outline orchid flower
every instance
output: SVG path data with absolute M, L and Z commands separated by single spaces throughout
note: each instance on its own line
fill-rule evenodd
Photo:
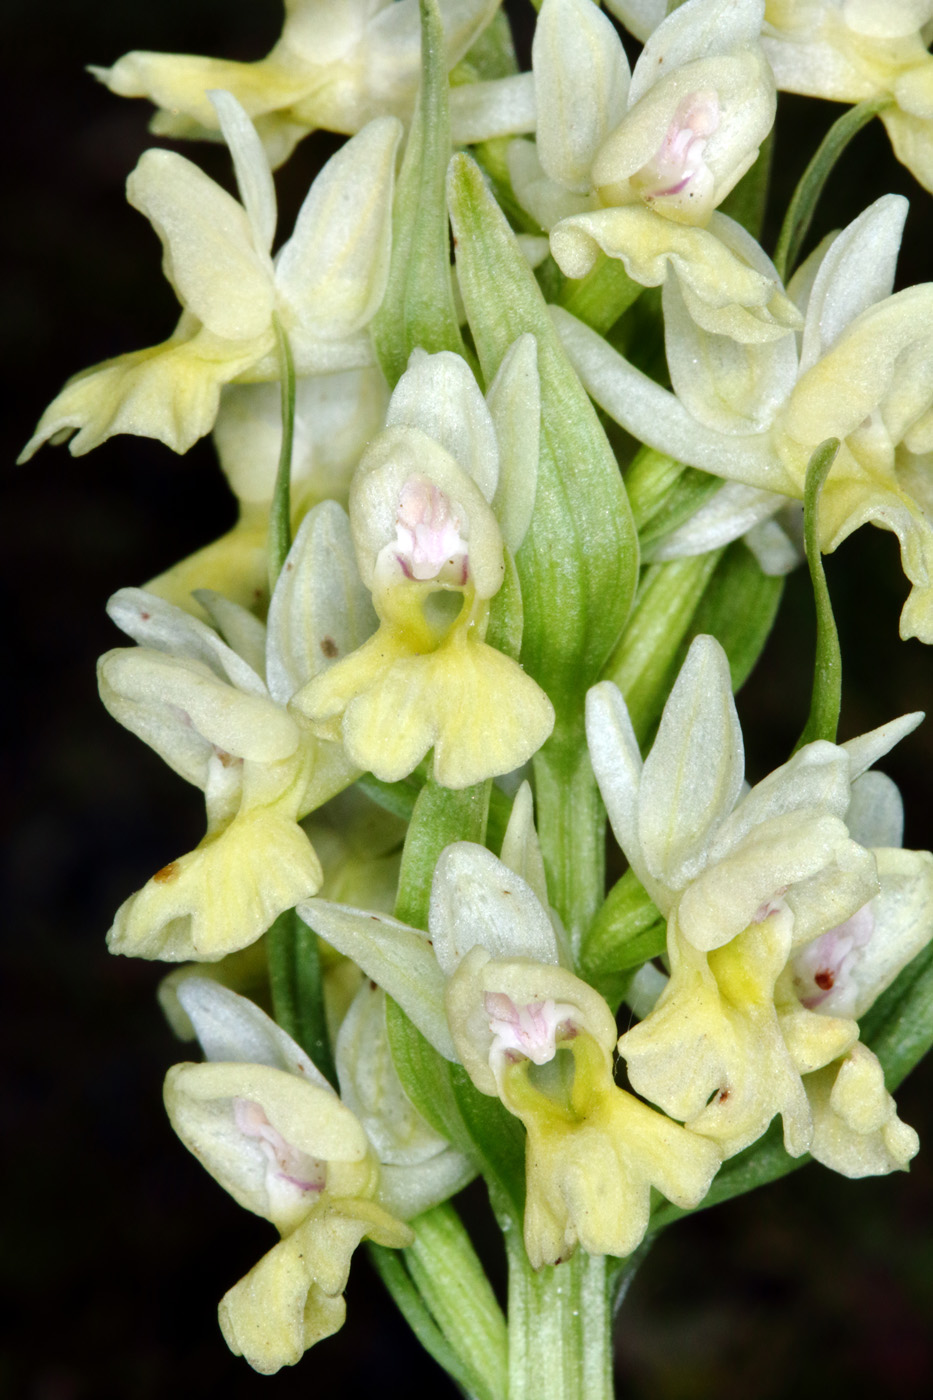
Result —
M 350 517 L 359 569 L 380 621 L 378 632 L 357 651 L 312 680 L 294 698 L 293 705 L 322 737 L 342 741 L 352 762 L 389 782 L 407 776 L 433 745 L 435 778 L 444 786 L 460 788 L 520 766 L 543 744 L 553 725 L 553 710 L 547 697 L 515 661 L 485 643 L 491 604 L 505 577 L 504 545 L 516 550 L 530 521 L 535 491 L 539 429 L 538 384 L 534 338 L 525 335 L 512 347 L 485 401 L 465 361 L 448 351 L 431 356 L 416 350 L 390 401 L 386 427 L 365 452 L 350 490 Z
M 927 50 L 933 5 L 929 0 L 780 0 L 766 0 L 762 44 L 779 89 L 849 103 L 889 96 L 891 105 L 879 112 L 897 157 L 926 189 L 933 192 L 933 60 Z
M 167 1073 L 164 1102 L 173 1127 L 184 1143 L 240 1205 L 275 1224 L 283 1239 L 220 1301 L 220 1327 L 231 1350 L 266 1375 L 299 1361 L 305 1350 L 342 1327 L 346 1311 L 343 1296 L 353 1251 L 364 1237 L 395 1248 L 412 1243 L 411 1230 L 377 1201 L 380 1179 L 378 1160 L 358 1118 L 347 1108 L 300 1047 L 258 1007 L 215 982 L 191 977 L 178 988 L 178 997 L 195 1028 L 207 1058 L 205 1063 L 176 1065 Z
M 652 1185 L 681 1206 L 695 1205 L 705 1195 L 721 1157 L 714 1145 L 654 1111 L 615 1085 L 613 1078 L 614 1019 L 602 997 L 563 965 L 564 951 L 549 914 L 528 882 L 484 848 L 465 842 L 446 847 L 435 869 L 430 902 L 429 936 L 396 921 L 317 899 L 300 905 L 299 914 L 337 948 L 353 958 L 395 998 L 440 1053 L 463 1064 L 479 1091 L 499 1098 L 527 1127 L 525 1245 L 533 1267 L 556 1263 L 580 1246 L 591 1253 L 627 1255 L 639 1244 L 647 1228 Z M 516 829 L 530 821 L 530 800 L 516 806 L 507 840 L 510 855 L 528 846 Z
M 284 162 L 302 137 L 319 128 L 347 134 L 359 132 L 370 120 L 387 115 L 410 119 L 421 76 L 421 33 L 418 0 L 285 0 L 285 21 L 280 38 L 265 59 L 248 63 L 185 55 L 131 51 L 109 68 L 91 67 L 92 74 L 120 96 L 148 98 L 158 106 L 150 128 L 158 135 L 172 137 L 216 137 L 220 123 L 207 94 L 218 87 L 232 92 L 255 123 L 273 169 Z M 450 69 L 463 56 L 496 13 L 500 0 L 439 0 Z
M 843 929 L 872 905 L 881 932 L 873 956 L 885 961 L 888 916 L 911 931 L 894 937 L 906 960 L 917 951 L 916 930 L 933 897 L 929 856 L 898 852 L 907 871 L 897 898 L 881 882 L 877 856 L 852 836 L 847 825 L 855 780 L 922 718 L 912 714 L 843 745 L 814 741 L 749 791 L 743 790 L 743 748 L 724 651 L 712 637 L 695 640 L 667 703 L 654 745 L 643 764 L 622 696 L 608 681 L 592 689 L 587 700 L 587 732 L 593 764 L 617 838 L 633 869 L 667 919 L 670 980 L 652 1012 L 621 1038 L 620 1045 L 634 1089 L 696 1131 L 711 1136 L 729 1156 L 757 1139 L 777 1112 L 783 1116 L 786 1150 L 797 1157 L 811 1146 L 813 1125 L 802 1075 L 816 1072 L 849 1052 L 859 1036 L 853 1003 L 813 998 L 804 970 L 812 965 L 820 988 L 849 951 Z M 899 954 L 885 965 L 886 986 L 902 965 Z
M 223 385 L 280 378 L 276 323 L 289 341 L 298 375 L 327 373 L 373 364 L 374 355 L 366 328 L 381 304 L 388 274 L 395 159 L 402 128 L 396 118 L 384 117 L 371 123 L 328 162 L 313 184 L 300 211 L 293 236 L 272 258 L 277 209 L 272 178 L 258 135 L 239 103 L 227 92 L 213 92 L 210 99 L 234 163 L 241 204 L 184 157 L 166 150 L 146 151 L 126 184 L 128 201 L 150 219 L 164 247 L 163 269 L 184 308 L 172 336 L 159 346 L 126 354 L 84 371 L 69 382 L 45 412 L 19 460 L 26 460 L 47 440 L 64 441 L 76 430 L 69 449 L 80 456 L 118 432 L 153 437 L 182 453 L 213 427 Z
M 592 396 L 610 415 L 654 448 L 740 485 L 746 495 L 735 518 L 727 509 L 704 530 L 693 530 L 688 553 L 713 548 L 748 528 L 748 507 L 762 520 L 784 504 L 781 496 L 802 498 L 809 458 L 827 437 L 841 438 L 841 448 L 821 494 L 818 526 L 822 550 L 829 552 L 867 520 L 898 535 L 904 570 L 913 587 L 901 617 L 901 635 L 933 642 L 933 530 L 930 523 L 927 455 L 933 448 L 933 282 L 890 295 L 907 201 L 889 194 L 872 205 L 838 236 L 825 240 L 793 277 L 789 290 L 807 312 L 798 346 L 791 336 L 770 346 L 742 346 L 699 329 L 674 286 L 665 286 L 664 305 L 668 362 L 675 393 L 661 388 L 564 311 L 553 311 L 566 349 Z
M 258 939 L 278 914 L 321 887 L 322 867 L 298 821 L 351 782 L 358 771 L 339 746 L 315 738 L 287 708 L 289 699 L 307 680 L 359 644 L 374 621 L 367 596 L 354 573 L 345 518 L 337 504 L 324 503 L 307 516 L 283 568 L 271 602 L 267 627 L 239 606 L 215 595 L 201 594 L 200 600 L 213 619 L 217 630 L 143 590 L 123 589 L 109 602 L 110 617 L 140 645 L 107 653 L 98 665 L 101 695 L 112 715 L 156 749 L 176 771 L 206 792 L 208 832 L 195 850 L 169 863 L 119 909 L 108 939 L 113 951 L 166 960 L 217 959 Z M 332 565 L 326 579 L 311 577 L 313 557 L 325 551 Z
M 630 77 L 624 50 L 610 21 L 588 0 L 544 0 L 536 30 L 533 57 L 538 114 L 536 146 L 518 141 L 510 148 L 510 170 L 517 197 L 550 234 L 552 255 L 567 276 L 581 278 L 592 268 L 600 252 L 622 260 L 630 277 L 647 287 L 677 281 L 691 314 L 704 329 L 755 344 L 783 339 L 800 318 L 756 244 L 735 222 L 714 211 L 754 161 L 774 119 L 775 87 L 758 41 L 764 0 L 688 0 L 650 38 Z

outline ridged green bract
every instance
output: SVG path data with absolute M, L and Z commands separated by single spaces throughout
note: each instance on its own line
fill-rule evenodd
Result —
M 372 335 L 383 371 L 393 388 L 405 370 L 411 351 L 418 346 L 432 353 L 446 350 L 465 353 L 454 304 L 445 193 L 445 173 L 451 147 L 444 35 L 436 0 L 421 0 L 422 46 L 422 78 L 418 102 L 398 182 L 393 213 L 393 246 L 389 280 L 382 305 L 373 322 Z
M 563 351 L 535 279 L 508 224 L 488 190 L 479 167 L 465 155 L 453 158 L 448 179 L 448 197 L 455 239 L 460 288 L 485 378 L 491 380 L 510 345 L 525 331 L 536 335 L 541 383 L 542 427 L 537 495 L 531 526 L 516 557 L 524 609 L 522 664 L 546 691 L 560 714 L 577 710 L 587 686 L 596 680 L 626 620 L 634 594 L 638 568 L 637 536 L 617 462 L 586 394 Z

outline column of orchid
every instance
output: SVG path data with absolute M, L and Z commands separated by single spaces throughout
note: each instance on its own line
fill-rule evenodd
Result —
M 271 1221 L 281 1239 L 220 1301 L 224 1339 L 258 1371 L 272 1373 L 342 1326 L 350 1257 L 362 1240 L 410 1324 L 466 1394 L 489 1400 L 593 1400 L 611 1395 L 610 1307 L 645 1243 L 679 1214 L 766 1182 L 807 1158 L 852 1177 L 905 1169 L 919 1147 L 890 1093 L 933 1040 L 933 855 L 903 850 L 900 794 L 873 766 L 917 725 L 915 714 L 839 744 L 840 659 L 820 558 L 867 520 L 898 534 L 910 589 L 901 634 L 933 641 L 929 455 L 933 447 L 933 288 L 891 291 L 907 201 L 888 195 L 794 266 L 823 179 L 860 123 L 880 113 L 897 153 L 930 188 L 933 96 L 923 32 L 933 4 L 847 0 L 606 0 L 644 48 L 631 70 L 616 25 L 592 0 L 542 0 L 528 73 L 521 73 L 498 0 L 288 0 L 281 41 L 258 63 L 134 52 L 94 74 L 118 94 L 152 99 L 156 135 L 226 142 L 238 199 L 173 150 L 147 150 L 127 182 L 127 198 L 155 227 L 182 316 L 166 342 L 83 371 L 49 405 L 23 455 L 65 438 L 78 456 L 119 432 L 155 437 L 179 453 L 210 431 L 241 512 L 236 528 L 149 583 L 114 595 L 109 616 L 132 641 L 100 659 L 100 693 L 109 711 L 205 793 L 206 835 L 120 906 L 108 938 L 113 952 L 179 963 L 159 991 L 171 1027 L 205 1055 L 168 1071 L 164 1102 L 178 1136 L 241 1205 Z M 765 645 L 786 573 L 807 554 L 819 637 L 811 714 L 788 762 L 749 788 L 733 695 Z M 863 105 L 833 128 L 788 210 L 775 264 L 758 242 L 777 86 Z M 313 182 L 289 239 L 276 248 L 275 168 L 318 126 L 349 136 Z M 509 1256 L 509 1305 L 502 1311 L 451 1198 L 482 1175 Z M 606 890 L 606 812 L 626 869 Z

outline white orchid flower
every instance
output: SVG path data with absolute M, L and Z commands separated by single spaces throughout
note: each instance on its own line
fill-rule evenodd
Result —
M 714 638 L 696 638 L 668 701 L 653 748 L 643 764 L 622 696 L 607 682 L 589 693 L 587 727 L 592 761 L 617 838 L 633 869 L 667 918 L 671 978 L 652 1012 L 619 1041 L 634 1088 L 670 1114 L 717 1141 L 728 1156 L 757 1139 L 777 1112 L 783 1114 L 786 1150 L 797 1156 L 811 1147 L 813 1125 L 802 1075 L 818 1071 L 848 1052 L 857 1039 L 858 998 L 827 1001 L 814 994 L 842 971 L 860 923 L 881 929 L 867 968 L 883 964 L 888 982 L 917 949 L 917 925 L 931 904 L 930 857 L 906 852 L 904 879 L 892 882 L 885 852 L 885 885 L 879 879 L 880 858 L 851 833 L 846 820 L 856 821 L 855 780 L 919 722 L 920 715 L 907 716 L 844 745 L 812 742 L 751 790 L 743 788 L 743 751 L 725 654 Z
M 110 68 L 92 67 L 91 72 L 118 95 L 149 98 L 159 108 L 152 122 L 153 132 L 168 137 L 216 137 L 220 124 L 207 93 L 221 87 L 234 95 L 254 122 L 274 168 L 286 160 L 299 140 L 317 128 L 348 134 L 359 132 L 370 120 L 387 115 L 410 119 L 421 76 L 421 30 L 418 0 L 285 0 L 285 21 L 280 40 L 262 61 L 246 63 L 186 55 L 131 51 Z M 495 15 L 500 0 L 438 0 L 446 41 L 448 69 L 456 64 Z M 465 118 L 473 116 L 473 102 L 468 102 Z M 528 97 L 517 98 L 526 108 Z
M 927 49 L 933 6 L 929 0 L 796 0 L 766 0 L 762 44 L 779 89 L 849 103 L 888 97 L 891 104 L 880 112 L 896 156 L 926 189 L 933 192 L 933 61 Z
M 527 335 L 515 342 L 485 400 L 466 362 L 449 351 L 430 356 L 416 349 L 390 400 L 386 429 L 368 447 L 351 487 L 350 516 L 360 573 L 381 622 L 378 631 L 361 649 L 312 681 L 295 697 L 294 705 L 323 737 L 341 739 L 354 762 L 389 782 L 405 777 L 433 746 L 435 778 L 445 786 L 460 788 L 520 766 L 543 744 L 553 726 L 553 710 L 546 695 L 516 662 L 484 642 L 491 602 L 505 578 L 504 546 L 516 550 L 530 522 L 536 484 L 539 425 L 539 392 L 534 339 Z
M 788 289 L 807 311 L 798 345 L 791 336 L 770 346 L 738 346 L 731 338 L 704 333 L 687 312 L 676 287 L 665 285 L 664 304 L 667 351 L 674 393 L 660 387 L 579 322 L 557 308 L 553 313 L 567 352 L 595 401 L 635 436 L 670 456 L 761 493 L 750 504 L 766 513 L 782 507 L 780 496 L 802 498 L 809 457 L 827 437 L 840 437 L 842 446 L 821 494 L 818 526 L 821 548 L 828 553 L 866 521 L 898 534 L 904 570 L 913 587 L 901 617 L 901 635 L 933 642 L 933 529 L 930 522 L 927 455 L 933 447 L 933 282 L 890 295 L 906 209 L 904 198 L 890 194 L 877 201 L 834 239 L 826 239 L 795 275 Z M 749 499 L 746 495 L 732 523 L 720 518 L 706 535 L 694 534 L 693 548 L 711 548 L 745 531 Z
M 376 1200 L 380 1177 L 378 1162 L 362 1125 L 298 1045 L 256 1006 L 213 981 L 189 977 L 178 989 L 178 998 L 195 1029 L 208 1060 L 174 1066 L 167 1075 L 164 1098 L 170 1121 L 184 1143 L 240 1205 L 275 1224 L 283 1239 L 220 1301 L 220 1326 L 229 1347 L 264 1375 L 296 1363 L 310 1346 L 341 1328 L 346 1312 L 343 1296 L 353 1251 L 364 1237 L 394 1248 L 412 1243 L 411 1230 Z
M 590 1252 L 628 1255 L 647 1230 L 652 1185 L 683 1207 L 694 1205 L 704 1196 L 721 1159 L 716 1146 L 648 1108 L 614 1085 L 612 1063 L 616 1024 L 603 998 L 561 964 L 562 949 L 550 917 L 527 882 L 483 847 L 461 842 L 444 850 L 433 877 L 428 936 L 397 922 L 314 899 L 298 911 L 322 936 L 353 958 L 394 997 L 441 1054 L 463 1064 L 479 1091 L 498 1097 L 527 1127 L 525 1246 L 534 1267 L 559 1262 L 579 1245 Z
M 601 252 L 622 260 L 629 275 L 645 287 L 676 280 L 693 316 L 708 330 L 755 343 L 781 339 L 799 319 L 758 245 L 716 208 L 754 161 L 775 117 L 774 85 L 758 41 L 764 0 L 690 0 L 661 25 L 646 45 L 630 77 L 625 53 L 610 21 L 588 0 L 544 0 L 536 30 L 533 57 L 538 115 L 536 144 L 513 143 L 509 166 L 517 197 L 550 233 L 552 254 L 568 277 L 583 277 Z
M 352 781 L 358 771 L 339 746 L 315 738 L 287 708 L 290 698 L 307 680 L 356 647 L 375 622 L 366 593 L 355 576 L 345 517 L 336 503 L 324 503 L 308 515 L 288 556 L 270 605 L 268 628 L 239 606 L 215 595 L 201 594 L 201 601 L 216 623 L 216 630 L 143 590 L 123 589 L 109 602 L 110 617 L 140 645 L 107 653 L 98 664 L 101 695 L 112 715 L 157 750 L 175 771 L 205 791 L 208 833 L 196 849 L 165 866 L 118 910 L 109 938 L 112 951 L 167 960 L 217 959 L 256 940 L 281 912 L 321 887 L 322 867 L 298 821 Z M 332 563 L 327 578 L 310 576 L 311 560 L 322 550 Z
M 20 460 L 27 460 L 43 442 L 69 439 L 73 455 L 83 454 L 118 432 L 153 437 L 182 453 L 213 427 L 224 384 L 279 379 L 275 317 L 288 339 L 298 375 L 319 374 L 373 364 L 374 354 L 366 327 L 380 306 L 388 276 L 395 160 L 402 125 L 388 116 L 371 123 L 324 165 L 303 202 L 292 238 L 272 257 L 276 220 L 275 192 L 269 165 L 255 130 L 239 103 L 228 92 L 213 92 L 210 99 L 232 156 L 241 204 L 184 157 L 166 150 L 146 151 L 126 184 L 129 202 L 150 219 L 164 247 L 163 268 L 182 305 L 182 316 L 170 339 L 158 346 L 116 357 L 73 378 L 44 413 Z

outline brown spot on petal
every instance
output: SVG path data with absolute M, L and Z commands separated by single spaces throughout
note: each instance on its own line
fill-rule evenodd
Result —
M 216 755 L 223 767 L 227 768 L 234 765 L 239 761 L 236 757 L 223 750 L 215 749 Z
M 816 973 L 814 980 L 817 986 L 824 991 L 828 991 L 833 988 L 835 980 L 835 976 L 832 970 L 826 969 Z
M 144 611 L 140 613 L 140 617 L 142 621 L 147 621 L 151 619 L 151 614 Z
M 720 1104 L 727 1102 L 731 1096 L 731 1092 L 728 1087 L 724 1087 L 719 1092 L 717 1096 L 716 1102 Z
M 180 872 L 179 861 L 173 861 L 155 873 L 152 879 L 159 883 L 168 883 L 175 879 Z
M 335 658 L 338 654 L 338 647 L 333 638 L 329 636 L 325 636 L 320 643 L 320 648 L 323 654 L 329 658 Z

